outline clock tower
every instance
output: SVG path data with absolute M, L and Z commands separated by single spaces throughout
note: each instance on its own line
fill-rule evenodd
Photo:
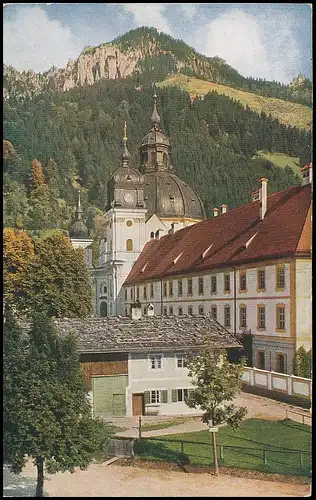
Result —
M 124 303 L 125 299 L 122 295 L 122 286 L 139 255 L 146 241 L 145 226 L 147 208 L 144 201 L 144 177 L 139 171 L 131 166 L 131 157 L 127 147 L 126 123 L 125 123 L 122 144 L 122 151 L 120 157 L 120 165 L 112 174 L 108 184 L 108 202 L 105 213 L 106 227 L 106 234 L 100 245 L 99 266 L 94 273 L 97 287 L 96 302 L 96 311 L 108 316 L 115 316 L 124 309 Z

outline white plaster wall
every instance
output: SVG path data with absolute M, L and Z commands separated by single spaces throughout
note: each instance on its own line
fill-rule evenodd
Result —
M 300 346 L 304 346 L 306 350 L 311 349 L 312 345 L 312 264 L 311 260 L 295 260 L 296 300 L 296 346 L 297 350 Z
M 287 389 L 287 383 L 286 379 L 282 377 L 278 377 L 274 375 L 273 374 L 272 381 L 272 389 L 282 390 L 286 391 Z
M 197 414 L 202 413 L 197 410 L 189 408 L 184 402 L 171 402 L 171 389 L 188 389 L 193 387 L 191 379 L 188 376 L 188 372 L 187 368 L 176 368 L 176 362 L 175 353 L 167 353 L 165 354 L 158 350 L 155 354 L 163 354 L 162 365 L 162 369 L 157 369 L 151 370 L 149 360 L 147 354 L 130 354 L 129 359 L 129 385 L 127 389 L 127 397 L 128 403 L 127 415 L 132 416 L 132 393 L 154 390 L 168 390 L 168 403 L 159 403 L 159 415 Z

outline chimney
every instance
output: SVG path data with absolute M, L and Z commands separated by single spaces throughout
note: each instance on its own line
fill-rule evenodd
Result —
M 223 204 L 220 206 L 221 210 L 221 214 L 223 214 L 227 212 L 227 208 L 229 207 L 225 204 Z
M 252 201 L 252 202 L 259 201 L 260 199 L 260 193 L 259 189 L 252 191 L 251 195 Z
M 301 185 L 303 186 L 312 183 L 312 163 L 308 163 L 310 164 L 306 164 L 302 169 L 301 167 L 302 176 L 303 176 Z
M 268 179 L 263 177 L 259 179 L 259 182 L 261 182 L 260 195 L 260 219 L 263 220 L 265 216 L 267 209 L 267 185 Z
M 137 320 L 141 318 L 142 316 L 142 309 L 139 300 L 136 300 L 135 302 L 131 304 L 131 316 L 133 320 Z
M 151 303 L 150 303 L 147 308 L 147 316 L 154 316 L 155 312 L 154 311 L 154 305 Z
M 217 217 L 218 215 L 219 209 L 215 207 L 213 209 L 213 217 Z

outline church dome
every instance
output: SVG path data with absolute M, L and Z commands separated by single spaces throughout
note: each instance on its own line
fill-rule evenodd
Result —
M 83 220 L 81 219 L 82 220 L 77 220 L 70 226 L 69 230 L 69 234 L 70 238 L 79 239 L 85 239 L 89 237 L 89 232 L 87 227 Z
M 203 204 L 199 196 L 194 189 L 176 175 L 168 171 L 155 171 L 144 174 L 145 181 L 144 188 L 144 200 L 148 210 L 147 215 L 147 219 L 154 214 L 161 218 L 174 218 L 205 219 L 205 213 Z
M 164 134 L 161 130 L 154 128 L 143 138 L 140 148 L 145 147 L 143 146 L 148 146 L 157 144 L 165 146 L 170 146 L 170 144 L 169 140 Z
M 129 166 L 120 166 L 113 172 L 109 180 L 109 182 L 113 182 L 117 185 L 121 185 L 120 184 L 125 186 L 129 184 L 139 184 L 143 183 L 144 180 L 142 174 L 136 169 Z

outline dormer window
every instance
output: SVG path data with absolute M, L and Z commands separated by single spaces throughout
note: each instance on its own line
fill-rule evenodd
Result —
M 126 178 L 126 180 L 130 182 L 131 180 L 132 182 L 132 179 L 130 175 L 127 175 Z

